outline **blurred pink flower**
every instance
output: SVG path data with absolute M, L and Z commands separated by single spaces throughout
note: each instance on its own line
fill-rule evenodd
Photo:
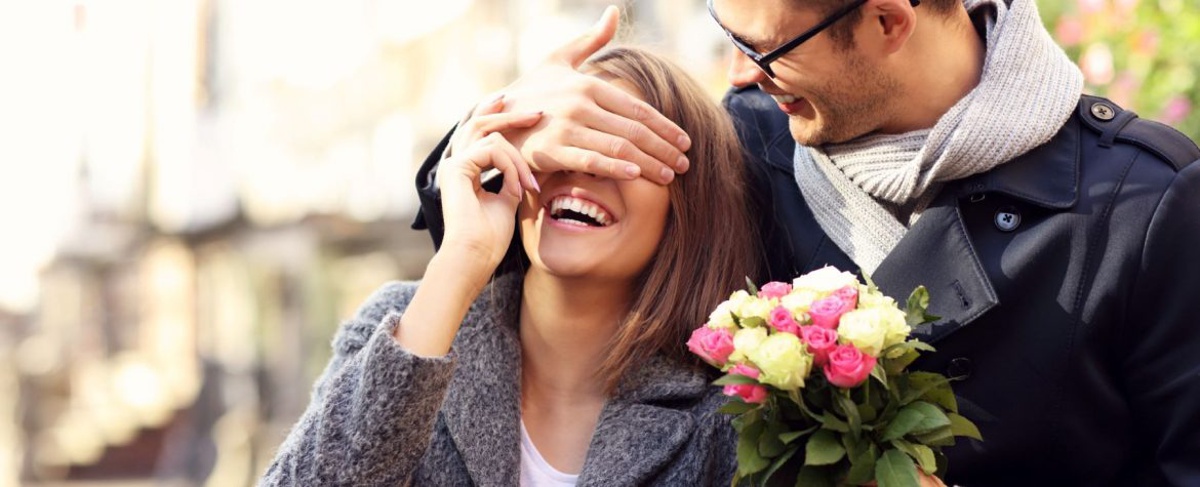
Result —
M 1141 85 L 1140 81 L 1131 71 L 1125 70 L 1120 72 L 1106 94 L 1114 103 L 1128 109 L 1135 108 L 1133 102 L 1136 94 Z
M 1127 17 L 1132 16 L 1139 3 L 1139 0 L 1114 0 L 1117 11 L 1117 15 L 1121 17 Z
M 1098 13 L 1106 9 L 1107 5 L 1107 0 L 1077 0 L 1077 4 L 1080 12 L 1084 14 L 1093 14 Z
M 1138 54 L 1145 56 L 1152 56 L 1156 54 L 1158 50 L 1160 41 L 1160 37 L 1157 31 L 1151 30 L 1146 30 L 1139 33 L 1135 38 L 1133 45 L 1133 51 Z
M 1069 16 L 1063 16 L 1057 24 L 1055 32 L 1055 36 L 1060 44 L 1065 47 L 1070 47 L 1080 44 L 1083 40 L 1086 33 L 1084 23 L 1077 18 Z
M 1112 82 L 1114 77 L 1113 56 L 1109 47 L 1106 43 L 1101 42 L 1090 45 L 1085 51 L 1080 61 L 1080 66 L 1087 82 L 1093 85 L 1106 85 Z
M 1175 125 L 1184 121 L 1192 112 L 1192 104 L 1189 99 L 1181 95 L 1176 95 L 1169 100 L 1165 106 L 1159 118 L 1161 122 L 1171 125 Z

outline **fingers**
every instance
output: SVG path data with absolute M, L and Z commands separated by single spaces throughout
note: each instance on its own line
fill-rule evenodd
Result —
M 584 128 L 575 131 L 566 141 L 567 145 L 596 153 L 604 158 L 615 160 L 612 164 L 598 164 L 605 161 L 600 158 L 578 161 L 576 170 L 604 176 L 616 177 L 622 179 L 635 177 L 639 175 L 658 183 L 665 184 L 671 182 L 675 176 L 675 169 L 664 164 L 660 161 L 642 151 L 630 138 L 610 134 L 623 131 L 615 127 L 607 127 L 608 130 L 596 130 Z M 611 169 L 614 175 L 593 173 L 591 168 L 586 166 L 589 162 L 602 169 Z M 618 119 L 615 115 L 607 114 L 607 116 Z M 648 135 L 643 126 L 642 133 Z
M 645 152 L 680 172 L 685 172 L 688 166 L 686 160 L 682 160 L 684 151 L 690 148 L 691 139 L 682 129 L 647 103 L 609 83 L 601 82 L 592 85 L 592 95 L 600 108 L 618 117 L 602 117 L 597 120 L 595 128 L 620 136 L 628 138 Z
M 544 152 L 537 152 L 532 155 L 534 165 L 540 168 L 558 168 L 583 172 L 598 176 L 624 180 L 634 179 L 641 175 L 641 170 L 637 165 L 624 160 L 616 159 L 595 151 L 568 146 L 560 146 Z M 664 181 L 661 174 L 657 175 L 647 175 L 648 179 L 663 184 L 669 183 L 673 178 L 673 172 L 668 171 L 672 175 Z
M 518 113 L 499 113 L 476 116 L 463 125 L 462 130 L 467 132 L 463 140 L 466 143 L 471 143 L 484 138 L 493 133 L 514 129 L 527 128 L 532 127 L 541 121 L 543 112 L 520 112 Z
M 482 169 L 493 167 L 500 171 L 504 179 L 500 194 L 512 197 L 516 203 L 521 200 L 524 190 L 522 180 L 524 172 L 532 181 L 532 175 L 519 152 L 499 133 L 494 133 L 486 137 L 484 142 L 487 147 L 487 161 L 476 161 Z
M 607 44 L 614 37 L 619 21 L 619 9 L 610 5 L 603 13 L 600 19 L 589 31 L 560 47 L 550 55 L 550 59 L 567 63 L 573 68 L 578 68 L 585 60 Z

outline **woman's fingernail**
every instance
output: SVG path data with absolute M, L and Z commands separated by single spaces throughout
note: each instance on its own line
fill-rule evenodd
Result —
M 640 175 L 640 169 L 637 165 L 631 164 L 626 166 L 625 170 L 626 174 L 632 177 L 636 177 Z
M 675 173 L 671 170 L 666 168 L 662 168 L 661 173 L 662 178 L 667 184 L 673 180 Z
M 528 178 L 528 182 L 530 186 L 535 192 L 540 193 L 541 189 L 539 184 L 534 176 L 530 175 Z
M 677 171 L 681 172 L 685 172 L 689 167 L 689 163 L 688 159 L 684 156 L 679 156 L 681 157 L 677 160 L 676 167 Z

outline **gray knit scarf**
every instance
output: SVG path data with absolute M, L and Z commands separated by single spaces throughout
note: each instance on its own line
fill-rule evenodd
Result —
M 1083 76 L 1044 28 L 1033 0 L 965 0 L 966 8 L 975 14 L 980 7 L 994 7 L 994 15 L 986 15 L 986 53 L 980 83 L 944 115 L 932 128 L 898 135 L 870 135 L 842 144 L 830 145 L 820 148 L 797 146 L 794 159 L 796 181 L 822 229 L 867 275 L 873 274 L 922 211 L 934 198 L 943 183 L 985 172 L 1050 140 L 1070 117 L 1082 92 Z

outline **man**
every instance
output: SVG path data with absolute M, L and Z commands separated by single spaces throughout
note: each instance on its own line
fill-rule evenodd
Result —
M 736 120 L 758 185 L 771 278 L 785 279 L 827 264 L 868 273 L 885 292 L 900 299 L 918 284 L 930 288 L 932 313 L 944 318 L 913 333 L 939 349 L 916 366 L 962 378 L 955 386 L 964 413 L 980 426 L 985 442 L 962 442 L 947 451 L 951 465 L 946 483 L 968 485 L 1200 485 L 1200 298 L 1200 260 L 1188 254 L 1200 247 L 1200 163 L 1200 150 L 1186 137 L 1102 99 L 1081 95 L 1082 77 L 1044 30 L 1032 0 L 711 0 L 708 8 L 740 52 L 732 64 L 726 105 Z M 596 31 L 565 47 L 542 67 L 503 90 L 511 110 L 543 110 L 547 115 L 542 132 L 512 136 L 536 168 L 581 170 L 614 177 L 641 175 L 665 183 L 686 166 L 687 137 L 629 97 L 620 97 L 571 70 L 610 38 L 614 20 L 610 12 Z M 428 176 L 438 157 L 431 157 L 419 178 L 424 214 L 417 223 L 430 225 L 437 239 L 436 189 Z

